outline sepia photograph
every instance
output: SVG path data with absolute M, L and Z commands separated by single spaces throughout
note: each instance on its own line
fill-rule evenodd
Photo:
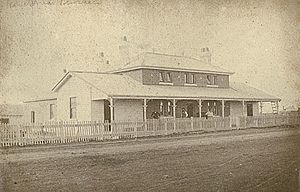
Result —
M 82 192 L 151 192 L 195 192 L 300 192 L 300 0 L 0 0 L 0 192 Z

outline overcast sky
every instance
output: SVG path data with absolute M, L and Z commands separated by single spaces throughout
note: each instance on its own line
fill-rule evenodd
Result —
M 119 50 L 123 36 L 127 36 L 129 41 L 140 45 L 156 52 L 182 55 L 183 54 L 198 58 L 201 47 L 209 47 L 212 51 L 212 63 L 236 73 L 230 79 L 243 82 L 281 98 L 284 106 L 300 104 L 300 72 L 299 5 L 296 0 L 259 0 L 255 1 L 181 0 L 150 1 L 132 0 L 119 1 L 81 0 L 25 0 L 5 1 L 1 1 L 0 46 L 1 55 L 0 72 L 0 84 L 1 88 L 0 103 L 7 102 L 19 102 L 31 97 L 42 94 L 50 90 L 63 74 L 63 69 L 90 70 L 102 70 L 123 65 Z M 111 64 L 103 64 L 100 56 L 102 51 Z

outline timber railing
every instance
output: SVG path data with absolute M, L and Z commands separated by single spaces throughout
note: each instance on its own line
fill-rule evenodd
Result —
M 157 119 L 149 119 L 145 122 L 141 121 L 131 122 L 106 122 L 106 123 L 95 121 L 57 122 L 50 122 L 44 123 L 12 125 L 8 124 L 0 124 L 0 147 L 19 146 L 43 144 L 81 142 L 126 139 L 154 136 L 167 135 L 179 133 L 206 131 L 216 131 L 238 129 L 242 129 L 254 127 L 266 127 L 288 125 L 300 125 L 300 116 L 282 115 L 262 115 L 264 116 L 244 117 L 235 117 L 237 118 L 224 117 L 226 118 L 216 117 L 208 119 L 202 118 L 185 118 L 175 119 L 171 118 Z

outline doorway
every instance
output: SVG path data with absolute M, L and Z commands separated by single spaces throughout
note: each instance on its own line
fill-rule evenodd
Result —
M 107 122 L 111 122 L 111 117 L 110 106 L 110 102 L 106 100 L 104 100 L 104 121 Z
M 253 116 L 253 104 L 247 104 L 247 116 Z

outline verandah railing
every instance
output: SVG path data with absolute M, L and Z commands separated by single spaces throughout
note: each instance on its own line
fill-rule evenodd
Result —
M 177 133 L 182 133 L 194 131 L 214 131 L 238 129 L 254 127 L 265 127 L 287 125 L 300 125 L 300 116 L 280 115 L 269 115 L 267 116 L 241 117 L 233 118 L 228 117 L 222 118 L 219 117 L 207 119 L 201 118 L 165 119 L 150 119 L 145 122 L 141 121 L 133 122 L 118 122 L 106 123 L 94 121 L 62 122 L 54 122 L 38 124 L 28 124 L 18 125 L 0 124 L 0 146 L 19 146 L 40 144 L 59 143 L 81 142 L 90 141 L 97 141 L 145 137 L 152 136 L 167 135 Z

